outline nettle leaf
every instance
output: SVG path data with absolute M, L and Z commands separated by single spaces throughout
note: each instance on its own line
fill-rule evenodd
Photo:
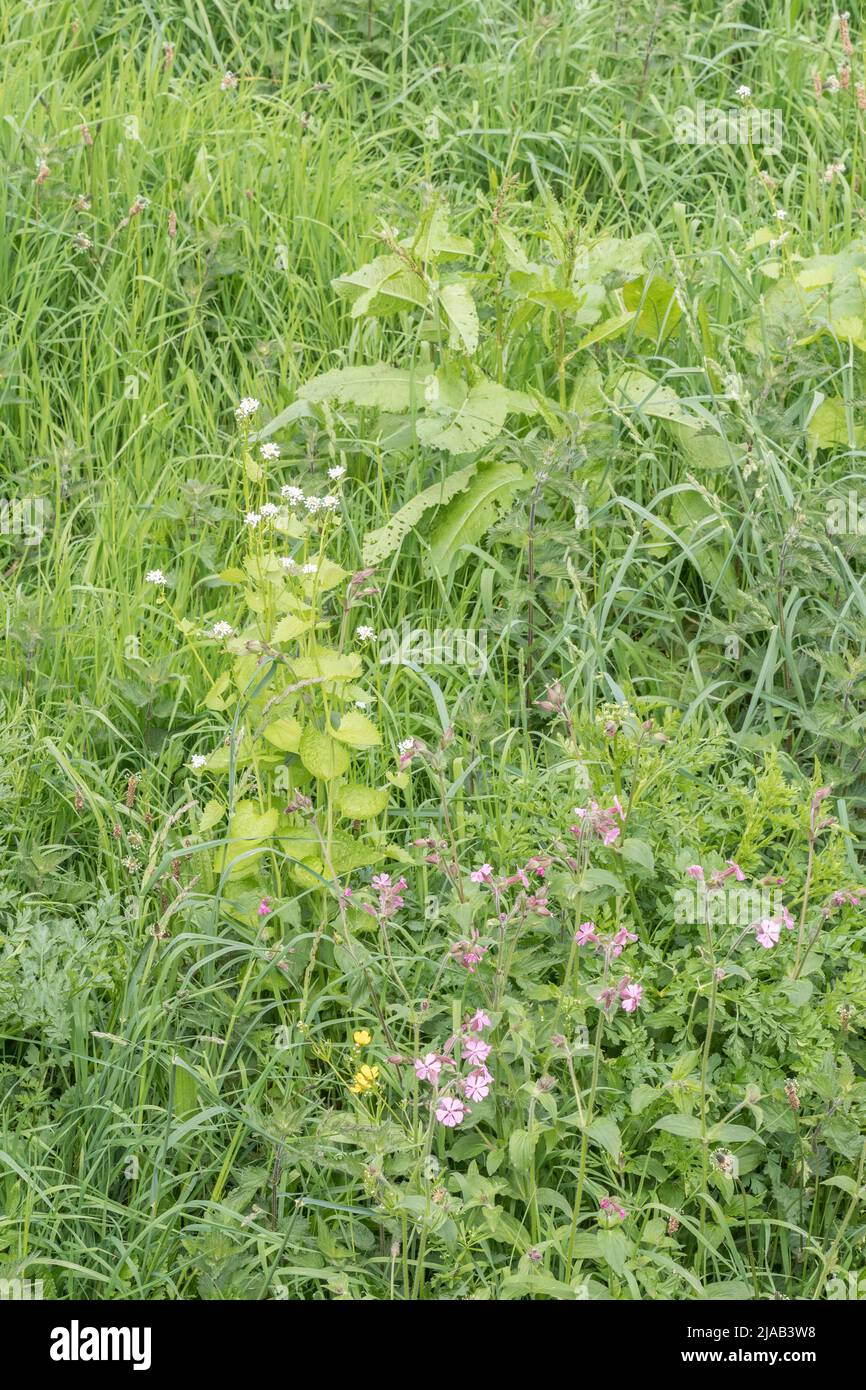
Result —
M 381 735 L 369 718 L 359 711 L 350 711 L 340 716 L 339 726 L 331 726 L 330 736 L 341 743 L 360 748 L 381 746 Z
M 477 350 L 480 328 L 478 314 L 473 297 L 467 284 L 461 280 L 443 286 L 439 293 L 440 304 L 448 320 L 450 330 L 449 345 L 452 349 L 463 351 L 470 356 Z
M 495 521 L 498 514 L 510 505 L 517 492 L 530 486 L 530 481 L 516 463 L 481 464 L 469 487 L 440 512 L 432 533 L 428 558 L 429 564 L 441 574 L 447 574 L 461 549 L 478 541 Z
M 361 408 L 373 408 L 396 413 L 408 411 L 420 390 L 416 377 L 407 370 L 396 368 L 384 363 L 335 369 L 319 375 L 299 388 L 298 397 L 314 402 L 329 401 L 341 406 L 351 405 Z
M 652 233 L 642 233 L 624 240 L 613 236 L 602 237 L 589 250 L 587 258 L 587 272 L 590 279 L 603 281 L 609 289 L 614 283 L 620 284 L 646 271 L 645 261 L 653 246 L 654 238 Z
M 538 409 L 536 402 L 525 393 L 513 391 L 489 380 L 481 380 L 471 387 L 457 408 L 451 411 L 445 400 L 440 398 L 438 412 L 425 414 L 417 422 L 416 431 L 419 441 L 424 445 L 443 449 L 454 454 L 474 452 L 495 440 L 500 433 L 508 413 L 536 414 Z
M 263 731 L 263 737 L 271 744 L 279 750 L 294 753 L 298 753 L 303 730 L 302 726 L 296 718 L 280 718 L 269 724 Z
M 428 290 L 423 280 L 411 270 L 400 256 L 388 254 L 376 258 L 353 273 L 333 279 L 331 283 L 338 294 L 352 303 L 351 316 L 355 318 L 366 316 L 384 316 L 415 307 L 425 307 L 428 300 Z
M 226 868 L 231 878 L 241 878 L 257 874 L 261 866 L 262 856 L 259 852 L 267 843 L 278 826 L 278 813 L 274 808 L 261 813 L 252 801 L 239 801 L 229 821 L 227 845 L 216 851 L 214 858 L 215 871 L 221 874 Z
M 206 708 L 214 712 L 223 712 L 227 707 L 227 701 L 223 698 L 231 683 L 231 672 L 226 671 L 216 680 L 204 698 L 203 703 Z
M 204 835 L 222 820 L 226 812 L 225 806 L 216 799 L 210 799 L 204 807 L 197 827 L 198 833 Z
M 341 813 L 350 819 L 363 820 L 370 819 L 382 813 L 387 807 L 390 797 L 390 793 L 387 788 L 383 789 L 370 788 L 361 784 L 344 784 L 339 789 L 337 795 L 337 806 Z
M 365 567 L 378 565 L 400 547 L 407 534 L 416 526 L 427 511 L 434 507 L 445 505 L 456 495 L 467 488 L 477 472 L 477 464 L 473 463 L 443 479 L 415 496 L 394 514 L 386 525 L 367 534 L 363 546 L 363 562 Z
M 303 731 L 298 750 L 303 765 L 317 778 L 327 781 L 343 775 L 349 769 L 350 757 L 345 747 L 335 741 L 328 734 L 318 730 L 313 724 L 308 724 Z

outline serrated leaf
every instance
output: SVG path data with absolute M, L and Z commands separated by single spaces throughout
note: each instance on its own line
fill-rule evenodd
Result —
M 426 307 L 428 292 L 423 280 L 415 274 L 401 257 L 394 254 L 388 254 L 376 258 L 348 275 L 337 277 L 330 282 L 337 293 L 352 302 L 351 316 L 355 318 L 366 316 L 383 316 L 415 307 Z
M 294 615 L 290 615 L 281 619 L 275 628 L 271 636 L 271 643 L 291 642 L 308 630 L 312 626 L 311 622 Z
M 512 412 L 535 414 L 538 406 L 529 396 L 513 391 L 487 379 L 473 384 L 458 408 L 424 415 L 417 421 L 416 430 L 419 441 L 426 446 L 440 448 L 454 454 L 473 452 L 492 442 L 501 432 L 508 414 Z

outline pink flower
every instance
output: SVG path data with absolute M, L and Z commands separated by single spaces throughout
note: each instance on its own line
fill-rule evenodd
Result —
M 491 1046 L 481 1039 L 470 1038 L 465 1040 L 462 1055 L 463 1059 L 475 1065 L 484 1063 L 492 1050 Z
M 703 868 L 699 865 L 691 865 L 685 871 L 686 875 L 698 881 L 704 881 L 704 873 Z
M 624 977 L 618 988 L 622 1009 L 626 1012 L 631 1013 L 635 1012 L 642 1001 L 643 987 L 637 983 L 629 982 L 628 977 Z
M 581 924 L 574 936 L 574 940 L 580 947 L 591 943 L 596 943 L 598 940 L 595 929 L 595 925 L 592 921 L 588 921 Z
M 623 926 L 617 932 L 613 938 L 611 945 L 611 955 L 616 958 L 621 954 L 625 946 L 638 940 L 637 934 L 630 933 L 627 928 Z
M 746 876 L 738 864 L 734 861 L 728 859 L 727 863 L 730 869 L 734 874 L 738 882 L 743 882 Z
M 602 839 L 603 845 L 608 846 L 616 841 L 620 833 L 620 828 L 613 816 L 618 815 L 620 820 L 624 820 L 624 813 L 618 798 L 615 797 L 612 807 L 601 808 L 596 800 L 591 801 L 589 809 L 583 808 L 576 809 L 575 813 L 582 822 L 586 820 L 592 832 Z M 580 837 L 583 832 L 584 826 L 570 826 L 571 832 Z
M 419 1080 L 428 1082 L 435 1085 L 441 1071 L 442 1063 L 434 1052 L 430 1052 L 421 1059 L 414 1059 L 414 1066 L 416 1074 Z
M 471 872 L 470 877 L 471 881 L 477 883 L 488 883 L 492 881 L 493 875 L 493 869 L 488 863 L 484 863 L 481 867 Z
M 470 932 L 470 940 L 456 943 L 450 947 L 450 952 L 469 973 L 474 973 L 477 965 L 482 960 L 487 948 L 480 944 L 478 929 L 473 927 Z
M 782 905 L 779 915 L 782 923 L 786 929 L 791 930 L 793 929 L 795 925 L 794 918 L 786 906 Z
M 492 1078 L 489 1072 L 485 1068 L 472 1071 L 463 1081 L 463 1088 L 468 1099 L 474 1102 L 483 1101 L 489 1094 Z
M 268 899 L 264 898 L 260 903 L 257 911 L 259 916 L 266 916 L 270 914 L 271 908 Z
M 439 1122 L 448 1127 L 455 1127 L 460 1124 L 468 1112 L 467 1108 L 460 1099 L 448 1097 L 441 1097 L 437 1104 L 436 1111 L 436 1117 Z
M 601 991 L 598 996 L 598 1004 L 608 1013 L 615 1002 L 617 995 L 616 987 L 610 986 Z
M 766 949 L 770 949 L 778 943 L 780 934 L 780 924 L 776 919 L 768 918 L 759 921 L 756 925 L 756 937 L 759 944 Z
M 492 1027 L 492 1022 L 488 1015 L 481 1009 L 479 1008 L 468 1023 L 468 1027 L 471 1032 L 482 1032 L 484 1029 Z
M 609 1197 L 605 1197 L 600 1200 L 599 1205 L 600 1209 L 608 1214 L 614 1213 L 620 1220 L 624 1220 L 627 1214 L 624 1208 L 615 1203 Z

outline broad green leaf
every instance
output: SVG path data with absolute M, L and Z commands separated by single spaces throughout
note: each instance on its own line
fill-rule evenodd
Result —
M 263 732 L 263 736 L 268 742 L 281 751 L 298 753 L 303 730 L 299 720 L 293 718 L 279 718 L 267 725 Z
M 622 1141 L 619 1127 L 611 1117 L 599 1116 L 590 1125 L 587 1131 L 588 1135 L 602 1147 L 608 1153 L 616 1164 L 622 1152 Z
M 210 799 L 204 807 L 198 825 L 198 833 L 204 835 L 224 818 L 226 807 L 216 799 Z
M 376 258 L 353 273 L 335 278 L 332 284 L 337 293 L 352 302 L 351 316 L 355 318 L 366 316 L 382 316 L 408 309 L 427 306 L 428 292 L 424 281 L 410 269 L 402 258 L 394 254 L 387 254 Z
M 477 350 L 480 326 L 476 306 L 468 285 L 458 281 L 442 287 L 439 294 L 440 303 L 449 323 L 449 346 L 454 350 L 459 350 L 471 355 Z
M 848 408 L 842 397 L 829 397 L 822 402 L 813 413 L 807 427 L 807 439 L 811 452 L 820 449 L 862 447 L 866 444 L 866 425 L 853 424 L 852 437 L 849 441 L 848 424 Z
M 454 454 L 474 452 L 496 439 L 501 432 L 508 414 L 512 412 L 535 414 L 538 406 L 528 395 L 513 391 L 489 380 L 481 380 L 471 387 L 459 407 L 453 411 L 444 407 L 433 413 L 426 414 L 417 421 L 416 430 L 419 441 L 424 445 L 443 449 Z
M 420 394 L 420 385 L 409 371 L 380 363 L 332 370 L 310 380 L 298 390 L 299 397 L 312 401 L 332 401 L 336 404 L 378 409 L 396 413 L 401 413 L 410 409 L 416 394 Z
M 346 748 L 310 723 L 305 727 L 299 745 L 298 751 L 303 765 L 317 778 L 327 781 L 342 775 L 349 769 L 350 757 Z
M 460 492 L 466 489 L 476 474 L 477 465 L 473 463 L 447 477 L 416 495 L 393 515 L 385 526 L 369 532 L 365 538 L 363 548 L 363 562 L 365 566 L 376 566 L 400 547 L 408 532 L 414 528 L 428 510 L 447 503 Z
M 674 1113 L 663 1117 L 656 1121 L 652 1128 L 677 1136 L 687 1138 L 701 1138 L 701 1122 L 697 1116 Z
M 658 275 L 651 277 L 642 276 L 627 283 L 622 290 L 623 300 L 628 309 L 635 312 L 634 331 L 640 336 L 655 342 L 667 340 L 683 315 L 676 298 L 675 287 Z
M 345 784 L 338 789 L 337 804 L 341 813 L 350 819 L 363 820 L 372 818 L 384 811 L 391 795 L 387 789 L 372 788 L 359 784 Z
M 492 525 L 501 511 L 511 504 L 516 492 L 529 487 L 530 483 L 517 463 L 481 465 L 469 487 L 438 514 L 430 541 L 429 564 L 441 574 L 446 574 L 462 548 L 476 543 Z
M 281 619 L 275 628 L 271 636 L 271 643 L 281 643 L 293 641 L 310 628 L 311 622 L 294 615 L 290 615 Z
M 330 736 L 341 743 L 358 748 L 367 748 L 381 745 L 381 736 L 372 721 L 359 711 L 349 711 L 340 716 L 339 727 L 331 726 Z
M 299 680 L 314 679 L 322 677 L 330 684 L 357 680 L 362 673 L 362 662 L 359 653 L 344 654 L 318 645 L 309 656 L 295 658 L 291 664 L 291 669 Z

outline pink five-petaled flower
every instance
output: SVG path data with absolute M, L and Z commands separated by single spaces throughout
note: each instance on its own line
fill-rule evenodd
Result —
M 643 989 L 642 985 L 629 981 L 628 977 L 624 977 L 617 989 L 623 1011 L 630 1013 L 634 1013 L 642 1001 Z
M 477 883 L 490 883 L 493 878 L 493 870 L 491 865 L 484 863 L 477 869 L 470 873 L 470 881 Z
M 467 1112 L 467 1108 L 460 1099 L 448 1097 L 443 1097 L 438 1100 L 436 1111 L 436 1117 L 439 1122 L 448 1127 L 455 1127 L 461 1123 Z
M 481 1102 L 488 1096 L 492 1082 L 492 1077 L 487 1069 L 484 1067 L 473 1070 L 463 1081 L 463 1088 L 468 1099 L 474 1102 Z
M 467 1024 L 469 1031 L 477 1033 L 483 1031 L 484 1029 L 492 1027 L 492 1022 L 488 1015 L 481 1009 L 479 1008 Z
M 698 881 L 704 881 L 704 873 L 703 868 L 699 865 L 693 865 L 686 868 L 685 872 L 687 876 Z
M 772 918 L 758 920 L 755 926 L 757 942 L 765 949 L 771 949 L 778 943 L 780 935 L 780 923 Z
M 435 1053 L 431 1052 L 420 1058 L 414 1060 L 415 1073 L 419 1080 L 428 1082 L 436 1085 L 442 1067 L 442 1063 Z
M 483 1064 L 493 1048 L 481 1039 L 469 1038 L 464 1041 L 462 1055 L 463 1059 L 475 1065 Z
M 605 1197 L 600 1200 L 599 1206 L 601 1210 L 608 1214 L 615 1214 L 620 1220 L 624 1220 L 627 1214 L 624 1208 L 615 1203 L 609 1197 Z
M 270 914 L 271 908 L 267 898 L 263 898 L 260 902 L 257 912 L 259 916 L 265 916 Z
M 636 933 L 630 933 L 627 928 L 623 926 L 617 932 L 612 940 L 610 949 L 612 957 L 618 957 L 622 952 L 625 946 L 636 941 L 638 937 Z
M 595 924 L 590 920 L 581 924 L 574 936 L 574 940 L 580 947 L 591 943 L 596 943 L 598 939 L 595 928 Z

